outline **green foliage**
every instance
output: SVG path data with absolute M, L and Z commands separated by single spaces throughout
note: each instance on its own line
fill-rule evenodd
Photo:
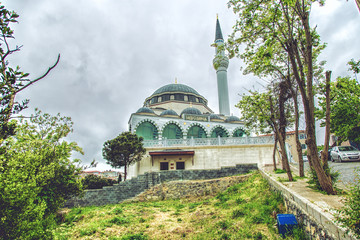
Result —
M 326 194 L 327 193 L 322 191 L 324 190 L 322 189 L 320 184 L 316 173 L 314 169 L 311 168 L 309 171 L 308 175 L 309 179 L 308 183 L 309 183 L 311 188 L 324 193 Z M 337 171 L 334 172 L 330 169 L 332 168 L 328 168 L 323 170 L 330 176 L 333 185 L 334 187 L 336 183 L 340 175 L 341 174 Z
M 142 233 L 137 233 L 139 234 L 130 234 L 125 236 L 120 239 L 122 240 L 147 240 L 148 238 L 147 236 Z
M 258 133 L 269 133 L 273 131 L 273 124 L 270 118 L 271 116 L 269 100 L 269 92 L 262 93 L 251 91 L 249 95 L 243 95 L 236 107 L 239 108 L 242 113 L 242 118 L 247 129 L 254 129 Z
M 127 171 L 127 167 L 141 160 L 146 151 L 142 144 L 143 138 L 136 135 L 130 132 L 124 132 L 120 134 L 120 135 L 113 139 L 105 142 L 102 150 L 103 156 L 112 167 L 118 168 L 124 166 L 125 168 L 125 178 L 126 180 Z
M 351 67 L 348 69 L 356 74 L 360 73 L 360 60 L 357 61 L 353 59 L 351 59 L 348 63 L 349 66 Z
M 338 211 L 338 213 L 336 217 L 338 222 L 353 232 L 357 238 L 360 238 L 360 169 L 356 169 L 355 172 L 357 173 L 356 176 L 355 183 L 352 184 L 348 193 L 349 194 L 345 196 L 344 203 L 344 207 Z
M 276 168 L 275 173 L 278 174 L 286 173 L 286 171 L 282 169 L 277 169 Z
M 330 131 L 338 137 L 343 141 L 350 140 L 356 142 L 360 142 L 360 84 L 355 80 L 348 77 L 338 77 L 335 82 L 331 82 L 330 89 L 330 110 L 331 108 L 330 117 Z M 319 105 L 321 109 L 317 111 L 317 119 L 325 119 L 326 102 L 324 97 L 320 97 Z
M 117 183 L 117 181 L 90 174 L 91 175 L 86 175 L 85 178 L 82 179 L 82 183 L 84 187 L 84 189 L 100 189 L 105 186 L 112 186 L 112 185 Z
M 40 111 L 36 111 L 36 115 L 28 120 L 21 120 L 17 126 L 16 131 L 16 135 L 5 140 L 1 149 L 0 162 L 0 230 L 0 239 L 39 239 L 50 238 L 52 234 L 50 230 L 54 223 L 54 214 L 70 196 L 81 194 L 82 190 L 81 182 L 77 175 L 82 170 L 75 165 L 76 161 L 74 162 L 69 159 L 72 151 L 82 152 L 75 142 L 69 143 L 63 139 L 72 131 L 72 123 L 70 118 L 45 114 L 42 115 Z
M 117 225 L 121 225 L 126 224 L 130 222 L 129 220 L 123 217 L 120 217 L 116 216 L 112 218 L 112 220 L 111 218 L 109 222 Z

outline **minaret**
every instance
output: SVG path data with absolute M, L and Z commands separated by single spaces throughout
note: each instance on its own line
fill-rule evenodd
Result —
M 213 60 L 213 65 L 216 71 L 217 77 L 218 94 L 219 104 L 219 113 L 228 116 L 230 115 L 229 100 L 228 88 L 227 75 L 227 71 L 229 60 L 227 56 L 225 56 L 224 47 L 224 41 L 221 30 L 219 21 L 217 16 L 216 26 L 215 41 L 215 52 L 216 54 Z

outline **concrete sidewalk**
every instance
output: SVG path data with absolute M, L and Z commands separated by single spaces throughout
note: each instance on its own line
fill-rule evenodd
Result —
M 276 174 L 273 169 L 273 166 L 267 166 L 262 169 L 269 175 L 277 180 L 281 179 L 282 180 L 286 180 L 280 182 L 292 191 L 300 195 L 319 207 L 325 212 L 335 213 L 335 209 L 339 209 L 343 206 L 342 197 L 337 195 L 327 195 L 316 191 L 310 188 L 307 182 L 309 178 L 299 179 L 293 182 L 286 181 L 288 177 L 286 173 Z M 293 176 L 298 176 L 298 170 L 292 166 Z M 281 169 L 280 167 L 277 168 Z

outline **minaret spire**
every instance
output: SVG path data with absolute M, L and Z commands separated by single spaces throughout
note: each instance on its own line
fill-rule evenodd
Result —
M 227 75 L 227 71 L 229 60 L 227 56 L 225 56 L 224 47 L 224 41 L 219 21 L 218 16 L 217 17 L 216 23 L 215 42 L 215 48 L 216 48 L 215 52 L 216 54 L 213 60 L 213 65 L 216 71 L 217 77 L 218 94 L 219 104 L 219 110 L 220 114 L 229 116 L 230 114 L 229 99 L 228 88 Z
M 218 16 L 217 14 L 216 26 L 215 39 L 215 43 L 216 41 L 217 40 L 223 40 L 223 37 L 219 21 Z

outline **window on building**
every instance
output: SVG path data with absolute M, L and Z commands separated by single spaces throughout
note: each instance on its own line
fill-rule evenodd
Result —
M 218 127 L 214 129 L 211 134 L 211 138 L 217 138 L 218 136 L 223 137 L 228 137 L 228 135 L 224 128 L 220 127 Z
M 180 101 L 184 101 L 184 95 L 182 94 L 174 94 L 174 100 Z
M 191 95 L 188 96 L 189 102 L 196 102 L 196 97 Z
M 172 124 L 169 124 L 164 128 L 162 136 L 167 139 L 179 139 L 183 138 L 183 134 L 180 128 L 176 125 L 171 123 Z
M 306 134 L 299 134 L 299 139 L 306 139 Z
M 169 170 L 169 163 L 167 162 L 160 162 L 160 170 Z
M 246 136 L 245 131 L 241 129 L 237 129 L 233 134 L 233 137 L 245 137 Z
M 153 97 L 151 100 L 152 105 L 153 104 L 158 102 L 158 97 Z
M 162 96 L 162 102 L 167 101 L 171 100 L 170 99 L 170 94 L 165 94 L 163 95 Z
M 185 168 L 185 162 L 176 162 L 176 169 L 179 170 L 184 170 Z
M 153 140 L 158 138 L 158 133 L 157 129 L 152 123 L 148 122 L 143 122 L 137 127 L 136 132 L 137 135 L 142 137 L 146 140 Z
M 196 125 L 194 126 L 192 126 L 189 130 L 187 134 L 187 138 L 192 138 L 190 137 L 197 138 L 205 138 L 207 137 L 206 134 L 205 130 L 201 127 Z
M 302 149 L 307 149 L 307 145 L 305 144 L 301 144 Z

